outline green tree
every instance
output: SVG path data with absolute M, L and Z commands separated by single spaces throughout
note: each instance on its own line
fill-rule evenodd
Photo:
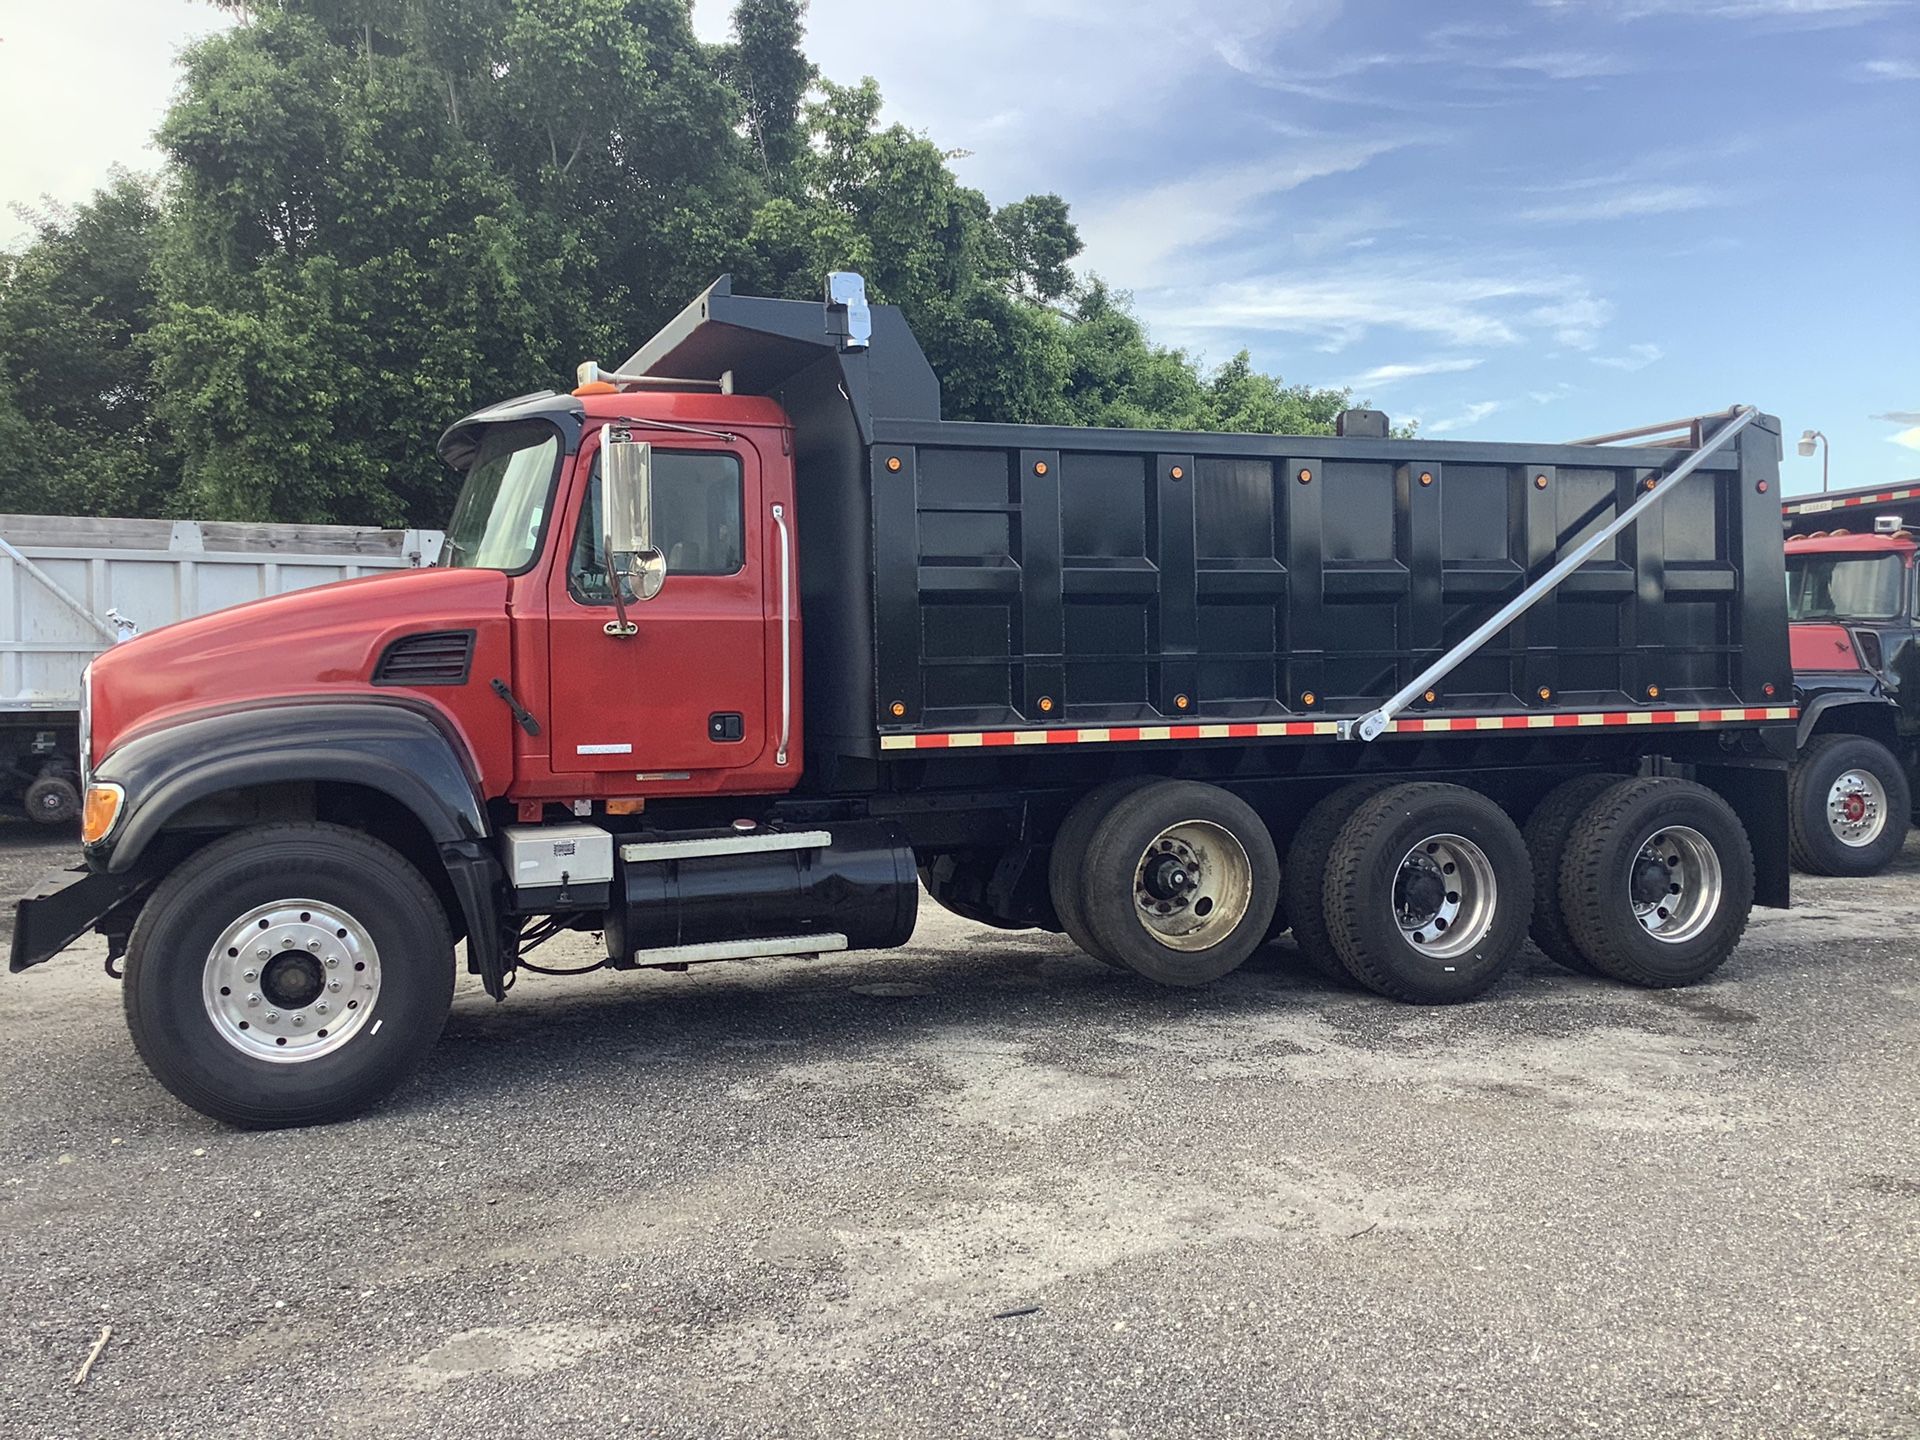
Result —
M 149 181 L 121 172 L 86 204 L 37 216 L 33 239 L 18 255 L 0 256 L 0 511 L 159 514 L 178 482 L 178 460 L 170 435 L 154 414 L 154 375 L 142 338 L 153 321 L 157 201 Z

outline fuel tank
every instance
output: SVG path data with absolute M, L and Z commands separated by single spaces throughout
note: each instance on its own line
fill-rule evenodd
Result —
M 913 932 L 920 893 L 915 858 L 900 827 L 881 821 L 835 823 L 806 831 L 626 839 L 620 844 L 605 931 L 609 958 L 618 966 L 642 950 L 807 935 L 845 935 L 847 949 L 887 948 L 905 943 Z

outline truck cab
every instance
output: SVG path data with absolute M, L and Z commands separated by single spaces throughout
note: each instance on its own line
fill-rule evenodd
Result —
M 1873 493 L 1854 503 L 1788 502 L 1785 555 L 1792 659 L 1800 708 L 1799 754 L 1791 793 L 1794 859 L 1801 868 L 1817 874 L 1858 875 L 1877 873 L 1899 854 L 1913 818 L 1912 798 L 1920 770 L 1920 581 L 1914 530 L 1916 501 Z

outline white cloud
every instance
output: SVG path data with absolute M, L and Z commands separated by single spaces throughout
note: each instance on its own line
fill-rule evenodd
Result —
M 1536 307 L 1528 317 L 1535 324 L 1550 329 L 1557 343 L 1581 350 L 1591 350 L 1598 342 L 1598 332 L 1610 321 L 1613 311 L 1611 303 L 1603 299 L 1581 292 L 1552 304 Z
M 1127 282 L 1150 274 L 1168 258 L 1227 238 L 1254 223 L 1256 204 L 1320 178 L 1357 170 L 1378 156 L 1402 147 L 1398 139 L 1309 140 L 1258 161 L 1200 172 L 1101 202 L 1076 207 L 1076 221 L 1085 246 L 1083 266 Z
M 1887 437 L 1892 443 L 1913 450 L 1920 451 L 1920 426 L 1915 426 Z
M 1520 219 L 1538 223 L 1569 223 L 1621 219 L 1683 212 L 1704 208 L 1718 202 L 1716 192 L 1697 185 L 1667 184 L 1648 186 L 1626 186 L 1601 193 L 1533 207 L 1520 212 Z
M 1482 401 L 1468 404 L 1461 414 L 1433 422 L 1425 427 L 1427 433 L 1435 435 L 1450 433 L 1473 426 L 1502 408 L 1502 401 Z
M 1642 370 L 1664 357 L 1664 350 L 1659 345 L 1650 343 L 1636 343 L 1628 346 L 1624 354 L 1612 356 L 1593 356 L 1593 363 L 1610 368 L 1631 372 Z
M 1391 363 L 1375 367 L 1344 383 L 1356 390 L 1379 389 L 1403 380 L 1443 374 L 1462 373 L 1476 368 L 1483 363 L 1481 359 L 1462 357 L 1421 362 Z
M 1886 57 L 1867 61 L 1859 68 L 1866 78 L 1883 81 L 1907 81 L 1920 79 L 1920 62 L 1911 59 Z
M 1862 23 L 1890 11 L 1905 0 L 1533 0 L 1537 8 L 1583 16 L 1597 11 L 1622 21 L 1664 17 L 1720 19 L 1739 21 L 1772 20 L 1821 25 Z
M 1214 283 L 1202 275 L 1176 290 L 1142 291 L 1137 295 L 1158 333 L 1188 344 L 1227 334 L 1236 346 L 1252 333 L 1265 332 L 1305 336 L 1327 351 L 1338 351 L 1377 330 L 1427 336 L 1459 349 L 1517 345 L 1530 335 L 1551 334 L 1559 343 L 1591 348 L 1612 307 L 1590 293 L 1580 278 L 1557 274 L 1489 274 L 1409 261 L 1391 264 L 1372 260 L 1313 273 L 1292 272 L 1261 279 Z
M 1906 425 L 1920 425 L 1920 411 L 1891 411 L 1868 417 L 1874 420 Z

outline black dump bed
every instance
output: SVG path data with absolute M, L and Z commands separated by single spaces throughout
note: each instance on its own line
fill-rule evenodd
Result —
M 942 422 L 933 374 L 897 311 L 876 306 L 866 347 L 845 308 L 732 296 L 723 279 L 627 363 L 627 371 L 712 379 L 731 369 L 736 387 L 779 397 L 796 424 L 809 773 L 864 784 L 878 765 L 1011 747 L 1245 741 L 1329 744 L 1338 724 L 1376 708 L 1678 463 L 1674 448 L 1168 433 Z M 1787 722 L 1791 713 L 1775 420 L 1762 415 L 1531 609 L 1403 710 L 1378 746 L 1446 732 L 1513 732 L 1517 744 L 1565 733 L 1686 731 Z

